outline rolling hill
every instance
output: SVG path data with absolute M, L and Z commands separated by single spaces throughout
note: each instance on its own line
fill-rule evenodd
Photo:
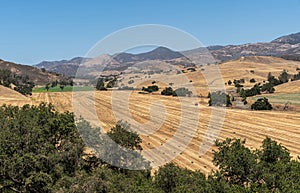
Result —
M 63 79 L 63 76 L 40 69 L 36 67 L 26 65 L 16 64 L 12 62 L 5 61 L 0 59 L 0 69 L 7 69 L 16 74 L 17 75 L 28 76 L 30 81 L 32 81 L 36 84 L 34 85 L 44 85 L 47 83 L 57 80 Z

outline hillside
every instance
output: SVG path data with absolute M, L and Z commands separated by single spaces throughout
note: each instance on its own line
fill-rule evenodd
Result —
M 23 95 L 13 90 L 8 88 L 1 85 L 0 86 L 0 106 L 5 104 L 21 106 L 28 103 L 29 104 L 31 104 L 31 102 L 30 98 L 26 97 Z
M 287 83 L 280 85 L 279 85 L 275 87 L 276 91 L 276 93 L 300 93 L 300 82 L 299 80 L 297 81 L 292 81 L 291 83 L 291 81 Z
M 32 81 L 37 85 L 45 85 L 45 84 L 53 81 L 62 79 L 63 77 L 54 73 L 51 73 L 35 67 L 26 65 L 16 64 L 11 62 L 5 61 L 0 59 L 0 69 L 7 69 L 14 73 L 18 75 L 26 76 L 27 77 L 28 76 L 30 81 Z
M 294 55 L 300 55 L 300 31 L 299 33 L 293 34 L 288 35 L 277 38 L 271 42 L 251 43 L 240 45 L 215 46 L 211 46 L 207 47 L 216 60 L 222 61 L 226 61 L 239 58 L 243 56 L 273 56 L 280 57 L 284 55 L 289 55 L 290 59 Z M 190 50 L 188 54 L 195 54 L 199 53 L 199 48 L 194 50 Z

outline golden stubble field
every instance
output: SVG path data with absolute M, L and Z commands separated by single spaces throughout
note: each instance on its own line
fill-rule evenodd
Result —
M 47 93 L 34 93 L 31 98 L 24 97 L 15 92 L 0 86 L 0 103 L 3 104 L 21 105 L 26 104 L 37 104 L 41 102 L 46 102 L 54 104 L 58 111 L 73 111 L 72 104 L 73 98 L 80 109 L 82 116 L 89 120 L 95 110 L 101 126 L 103 130 L 107 131 L 116 124 L 117 121 L 121 119 L 130 122 L 133 128 L 138 130 L 143 141 L 142 145 L 145 150 L 151 152 L 157 149 L 163 149 L 164 151 L 151 156 L 154 165 L 170 158 L 176 163 L 183 167 L 208 173 L 215 168 L 212 163 L 212 152 L 215 147 L 210 146 L 215 137 L 222 140 L 228 137 L 246 139 L 246 145 L 252 149 L 258 148 L 265 137 L 268 136 L 281 143 L 290 150 L 292 156 L 295 158 L 300 154 L 300 114 L 293 111 L 256 111 L 226 108 L 208 107 L 206 98 L 192 98 L 187 97 L 181 100 L 175 97 L 162 96 L 158 94 L 140 94 L 136 91 L 105 91 L 93 93 L 89 92 L 77 92 L 74 96 L 69 92 Z M 242 78 L 248 79 L 254 77 L 259 80 L 264 80 L 269 71 L 274 70 L 274 74 L 279 73 L 284 68 L 291 71 L 300 63 L 294 62 L 286 64 L 284 60 L 265 57 L 268 63 L 272 59 L 276 66 L 270 66 L 270 64 L 261 63 L 245 61 L 240 61 L 230 62 L 225 66 L 220 65 L 220 67 L 224 81 Z M 195 72 L 187 74 L 196 88 L 206 82 L 202 79 L 198 80 L 200 76 Z M 207 152 L 203 155 L 198 154 L 203 147 L 210 147 Z M 291 93 L 300 91 L 294 83 L 291 86 Z M 278 91 L 283 92 L 290 92 L 287 88 L 282 86 Z M 199 89 L 199 93 L 206 95 L 207 89 L 203 88 Z M 234 66 L 238 66 L 239 72 L 229 71 Z M 254 74 L 249 71 L 254 68 Z M 92 109 L 88 107 L 94 107 L 94 103 L 96 108 Z M 224 120 L 221 118 L 224 114 Z
M 263 112 L 227 108 L 223 125 L 217 138 L 222 139 L 229 137 L 241 138 L 247 140 L 246 145 L 252 149 L 259 148 L 263 139 L 268 136 L 281 143 L 289 149 L 294 158 L 300 154 L 300 114 L 295 112 L 283 112 L 279 111 Z M 172 139 L 178 128 L 179 123 L 181 119 L 181 112 L 180 101 L 176 98 L 157 95 L 143 95 L 139 94 L 135 91 L 130 95 L 129 102 L 129 109 L 120 108 L 118 112 L 124 119 L 128 121 L 132 118 L 137 122 L 145 125 L 150 118 L 149 107 L 152 106 L 151 109 L 155 109 L 156 102 L 159 101 L 158 106 L 164 104 L 165 108 L 165 116 L 161 117 L 161 108 L 158 107 L 156 112 L 152 110 L 154 116 L 157 116 L 153 123 L 154 126 L 159 117 L 165 120 L 159 129 L 151 134 L 141 135 L 144 150 L 155 149 Z M 216 168 L 212 164 L 212 147 L 203 156 L 199 156 L 200 146 L 209 144 L 202 144 L 204 140 L 212 114 L 211 113 L 213 108 L 202 104 L 196 106 L 190 102 L 190 108 L 199 111 L 199 123 L 196 129 L 196 133 L 191 136 L 186 136 L 183 134 L 184 137 L 191 137 L 192 139 L 183 152 L 174 158 L 174 162 L 183 167 L 196 170 L 200 170 L 207 173 Z M 112 112 L 111 91 L 106 92 L 96 92 L 95 97 L 97 114 L 104 130 L 108 130 L 115 125 L 116 121 L 114 113 Z M 35 104 L 42 101 L 53 103 L 59 111 L 72 111 L 72 93 L 61 92 L 59 93 L 35 93 L 32 97 L 36 99 L 30 103 Z M 85 94 L 89 96 L 88 92 L 81 92 L 82 96 L 75 100 L 79 102 L 84 106 L 94 102 L 93 98 L 85 97 Z M 177 138 L 177 142 L 168 147 L 166 154 L 170 154 L 175 151 L 181 148 L 177 146 L 184 139 Z M 189 122 L 183 125 L 183 131 L 188 135 L 189 127 Z M 87 118 L 89 117 L 89 110 L 82 109 L 81 113 L 86 114 Z M 163 158 L 166 155 L 155 155 Z M 128 117 L 128 110 L 132 116 Z M 220 124 L 218 120 L 215 125 Z M 120 92 L 130 92 L 128 91 L 117 91 Z M 18 105 L 22 105 L 19 100 Z M 212 132 L 217 134 L 217 130 Z

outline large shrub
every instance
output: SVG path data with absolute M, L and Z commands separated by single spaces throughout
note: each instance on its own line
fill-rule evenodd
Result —
M 254 110 L 272 110 L 272 106 L 268 101 L 268 99 L 264 97 L 265 98 L 261 98 L 257 99 L 257 101 L 251 105 L 251 109 Z

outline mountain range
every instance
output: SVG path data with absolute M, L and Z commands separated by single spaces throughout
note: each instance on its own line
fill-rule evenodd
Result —
M 207 50 L 209 51 L 209 55 L 213 56 L 216 62 L 221 62 L 239 58 L 243 56 L 250 56 L 254 55 L 263 56 L 269 56 L 295 58 L 300 58 L 300 32 L 298 33 L 292 34 L 280 37 L 270 42 L 260 43 L 250 43 L 241 45 L 211 46 L 204 48 L 199 48 L 191 50 L 179 52 L 170 50 L 170 49 L 163 47 L 159 47 L 149 52 L 137 54 L 123 53 L 112 55 L 104 55 L 94 59 L 89 58 L 77 57 L 70 60 L 52 61 L 53 62 L 43 61 L 35 66 L 39 68 L 44 68 L 49 71 L 51 71 L 69 76 L 75 76 L 77 70 L 80 64 L 88 65 L 91 69 L 93 67 L 106 68 L 102 70 L 112 70 L 121 71 L 139 62 L 146 61 L 165 61 L 172 64 L 191 65 L 194 63 L 189 58 L 202 57 L 203 63 L 208 63 L 213 60 L 209 58 L 203 59 L 208 56 Z

